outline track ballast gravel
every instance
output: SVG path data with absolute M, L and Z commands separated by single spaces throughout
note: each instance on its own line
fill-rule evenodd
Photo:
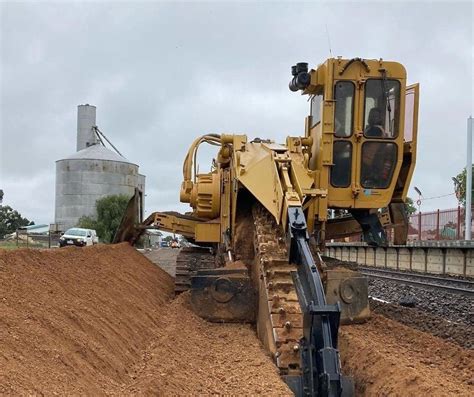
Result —
M 414 303 L 415 307 L 420 310 L 433 315 L 444 318 L 450 321 L 463 323 L 470 326 L 474 326 L 474 300 L 472 297 L 459 294 L 446 292 L 435 288 L 409 285 L 389 280 L 382 280 L 369 278 L 369 295 L 376 298 L 396 304 L 407 299 Z
M 434 287 L 417 285 L 412 285 L 392 280 L 372 278 L 369 277 L 369 296 L 397 305 L 403 301 L 412 303 L 416 309 L 427 314 L 453 322 L 462 324 L 473 327 L 474 323 L 474 297 L 457 293 L 453 293 L 438 289 Z M 380 271 L 385 269 L 374 267 L 366 267 L 360 266 L 355 262 L 343 261 L 333 258 L 324 256 L 323 259 L 330 267 L 340 266 L 347 267 L 357 271 L 367 269 L 374 272 Z M 441 275 L 437 281 L 425 280 L 428 282 L 451 285 L 457 281 L 472 280 L 459 277 L 448 276 L 444 278 Z M 401 277 L 408 277 L 412 276 L 419 281 L 420 273 L 405 271 L 399 271 Z M 386 269 L 392 272 L 394 269 Z
M 389 303 L 385 303 L 371 299 L 370 302 L 370 308 L 372 312 L 377 313 L 415 329 L 425 332 L 457 344 L 462 347 L 469 349 L 474 349 L 474 339 L 472 335 L 472 327 L 464 323 L 450 321 L 438 316 L 432 315 L 416 308 L 406 307 Z

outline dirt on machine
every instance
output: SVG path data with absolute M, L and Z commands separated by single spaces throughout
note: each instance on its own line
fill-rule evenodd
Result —
M 281 376 L 296 395 L 340 396 L 354 394 L 352 380 L 342 374 L 338 348 L 338 330 L 341 323 L 365 322 L 370 316 L 367 279 L 356 271 L 342 267 L 333 268 L 320 258 L 326 241 L 361 233 L 367 243 L 375 246 L 387 244 L 386 228 L 394 228 L 395 244 L 406 242 L 407 222 L 404 205 L 416 158 L 419 85 L 407 86 L 405 67 L 395 61 L 331 58 L 310 71 L 306 63 L 299 63 L 292 67 L 290 90 L 309 96 L 310 107 L 303 136 L 289 136 L 283 144 L 264 138 L 249 140 L 246 135 L 208 134 L 199 137 L 191 144 L 184 161 L 180 200 L 193 208 L 191 213 L 155 212 L 142 222 L 139 216 L 141 209 L 140 191 L 133 197 L 115 240 L 134 243 L 146 228 L 155 228 L 184 236 L 194 247 L 182 248 L 177 262 L 176 293 L 191 289 L 191 304 L 195 312 L 209 321 L 247 322 L 256 324 L 259 338 L 273 358 Z M 217 152 L 209 173 L 197 172 L 197 150 L 204 143 L 215 146 Z

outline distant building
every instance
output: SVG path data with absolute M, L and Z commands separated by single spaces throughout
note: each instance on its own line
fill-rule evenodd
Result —
M 61 231 L 76 226 L 79 219 L 83 216 L 96 216 L 96 200 L 107 196 L 122 194 L 130 197 L 134 195 L 135 188 L 139 188 L 143 193 L 145 189 L 145 176 L 139 173 L 139 166 L 130 162 L 120 154 L 107 148 L 98 134 L 96 124 L 96 107 L 87 104 L 78 106 L 77 135 L 77 152 L 63 159 L 56 161 L 56 185 L 55 208 L 55 223 Z
M 147 248 L 156 248 L 160 247 L 162 241 L 163 235 L 160 231 L 152 229 L 147 229 L 143 235 L 144 237 L 144 247 Z
M 50 230 L 50 226 L 46 224 L 41 224 L 37 225 L 32 225 L 19 227 L 18 230 L 26 232 L 29 234 L 39 234 L 37 235 L 44 234 L 48 234 L 49 230 Z

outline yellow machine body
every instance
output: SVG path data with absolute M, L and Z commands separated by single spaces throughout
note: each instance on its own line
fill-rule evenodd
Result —
M 304 134 L 287 138 L 284 144 L 257 138 L 249 141 L 246 135 L 220 134 L 203 135 L 193 142 L 184 161 L 180 200 L 191 205 L 193 212 L 183 215 L 176 213 L 153 213 L 138 228 L 143 229 L 152 227 L 179 234 L 198 245 L 211 247 L 226 260 L 219 263 L 240 261 L 244 269 L 227 268 L 199 271 L 192 279 L 192 305 L 202 317 L 218 321 L 248 321 L 255 316 L 259 337 L 290 384 L 302 374 L 299 350 L 304 325 L 301 308 L 294 282 L 297 266 L 288 259 L 290 251 L 286 239 L 290 233 L 289 214 L 295 214 L 295 208 L 304 214 L 306 229 L 313 242 L 314 271 L 320 271 L 327 303 L 340 305 L 340 321 L 344 323 L 364 321 L 369 316 L 367 279 L 348 269 L 328 269 L 320 257 L 320 249 L 328 238 L 341 238 L 362 231 L 367 234 L 375 223 L 378 227 L 395 227 L 396 241 L 400 243 L 406 238 L 406 218 L 403 206 L 415 165 L 416 155 L 419 86 L 407 86 L 405 69 L 401 64 L 382 60 L 347 59 L 331 58 L 313 70 L 307 70 L 307 64 L 298 64 L 292 68 L 293 78 L 289 88 L 309 96 L 310 108 L 306 121 Z M 209 173 L 197 173 L 197 148 L 204 143 L 215 145 L 218 151 Z M 332 209 L 348 213 L 347 217 L 332 220 L 329 214 Z M 185 277 L 189 265 L 183 265 Z
M 407 86 L 405 68 L 399 63 L 380 60 L 346 59 L 332 58 L 306 73 L 308 79 L 301 93 L 309 96 L 310 107 L 303 136 L 288 137 L 284 144 L 257 138 L 249 142 L 246 135 L 210 134 L 199 137 L 192 144 L 184 161 L 180 200 L 189 203 L 193 211 L 185 216 L 174 213 L 154 213 L 145 221 L 145 225 L 180 234 L 200 245 L 219 246 L 221 252 L 238 253 L 236 227 L 239 223 L 239 214 L 250 199 L 261 204 L 272 216 L 279 227 L 286 233 L 288 207 L 299 206 L 304 210 L 308 230 L 321 248 L 327 238 L 341 238 L 359 232 L 365 227 L 353 218 L 328 219 L 329 209 L 356 211 L 377 214 L 382 228 L 395 227 L 397 243 L 406 240 L 406 222 L 403 206 L 415 164 L 416 154 L 419 84 Z M 203 142 L 219 148 L 210 173 L 197 173 L 197 149 Z M 367 316 L 368 309 L 358 314 L 350 313 L 348 321 Z M 332 285 L 338 273 L 333 273 Z
M 183 169 L 183 180 L 180 196 L 181 201 L 190 203 L 193 209 L 192 216 L 199 220 L 195 225 L 195 242 L 223 243 L 225 231 L 232 236 L 237 213 L 239 191 L 244 188 L 273 215 L 277 223 L 286 228 L 286 207 L 302 204 L 306 212 L 309 231 L 323 233 L 321 241 L 325 239 L 325 224 L 328 219 L 328 209 L 371 209 L 375 211 L 391 204 L 404 202 L 415 165 L 417 136 L 418 101 L 419 85 L 406 86 L 406 71 L 400 63 L 378 60 L 360 60 L 329 59 L 310 73 L 310 83 L 303 93 L 310 96 L 310 113 L 306 119 L 305 135 L 300 137 L 288 137 L 284 144 L 258 139 L 248 142 L 246 135 L 206 135 L 195 140 L 188 153 Z M 220 146 L 215 166 L 210 173 L 193 175 L 197 147 L 204 142 Z M 382 110 L 385 114 L 373 130 L 386 130 L 379 135 L 369 132 L 370 116 Z M 348 228 L 339 226 L 337 236 L 348 235 L 359 227 Z

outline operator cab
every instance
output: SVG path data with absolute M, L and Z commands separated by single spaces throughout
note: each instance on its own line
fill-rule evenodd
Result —
M 330 170 L 330 184 L 332 189 L 346 189 L 346 195 L 343 190 L 340 197 L 354 196 L 354 207 L 359 207 L 359 196 L 362 191 L 361 197 L 382 194 L 378 190 L 390 188 L 399 156 L 398 146 L 401 142 L 398 138 L 400 122 L 400 80 L 383 78 L 369 78 L 356 90 L 356 82 L 341 80 L 335 82 L 334 89 L 334 125 L 333 164 Z M 363 199 L 363 206 L 372 207 L 371 203 Z M 381 206 L 377 202 L 376 207 Z
M 345 209 L 353 215 L 364 231 L 371 230 L 372 240 L 377 244 L 386 244 L 387 240 L 377 215 L 378 209 L 389 208 L 392 224 L 403 224 L 405 218 L 403 205 L 414 169 L 416 156 L 418 101 L 419 91 L 418 84 L 407 86 L 405 68 L 397 62 L 378 60 L 330 58 L 316 68 L 309 71 L 307 63 L 300 63 L 292 67 L 292 78 L 289 88 L 310 96 L 310 114 L 306 120 L 305 134 L 311 145 L 308 155 L 309 168 L 314 174 L 315 186 L 322 196 L 315 198 L 315 224 L 327 222 L 327 209 Z M 400 233 L 396 239 L 403 242 L 407 238 Z
M 412 116 L 417 113 L 418 97 L 418 87 L 406 87 L 406 71 L 400 63 L 387 61 L 355 58 L 351 60 L 337 59 L 329 59 L 316 69 L 308 72 L 310 82 L 305 86 L 298 81 L 299 75 L 293 79 L 290 88 L 300 89 L 311 97 L 310 113 L 306 125 L 306 136 L 313 137 L 313 145 L 311 150 L 310 169 L 320 172 L 320 188 L 328 188 L 328 208 L 362 209 L 381 208 L 389 205 L 398 194 L 397 200 L 403 201 L 406 191 L 405 182 L 413 170 L 416 141 L 416 119 Z M 415 100 L 405 100 L 405 96 L 415 93 Z M 407 128 L 407 137 L 403 134 Z

